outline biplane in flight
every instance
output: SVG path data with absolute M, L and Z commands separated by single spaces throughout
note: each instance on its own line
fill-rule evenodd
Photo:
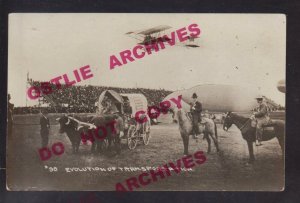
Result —
M 173 27 L 166 25 L 158 25 L 160 26 L 153 27 L 148 29 L 136 31 L 132 31 L 125 33 L 127 35 L 132 38 L 136 39 L 140 45 L 151 45 L 156 44 L 162 41 L 162 42 L 166 42 L 172 40 L 166 35 L 165 31 Z M 198 38 L 200 37 L 188 36 L 188 42 L 187 42 L 183 44 L 182 43 L 177 45 L 178 46 L 182 46 L 194 48 L 199 47 L 195 41 L 196 38 Z

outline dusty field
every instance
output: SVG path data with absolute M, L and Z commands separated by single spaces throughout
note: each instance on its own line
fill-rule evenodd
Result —
M 39 115 L 23 115 L 15 116 L 15 124 L 12 137 L 8 138 L 8 151 L 7 171 L 8 187 L 13 190 L 114 190 L 116 182 L 121 182 L 132 176 L 140 175 L 141 171 L 134 172 L 110 171 L 74 172 L 66 173 L 65 168 L 99 167 L 103 168 L 114 167 L 130 167 L 161 166 L 169 161 L 183 158 L 183 146 L 177 125 L 171 122 L 170 116 L 161 117 L 159 126 L 151 126 L 151 137 L 149 145 L 145 147 L 141 142 L 134 151 L 127 148 L 125 139 L 123 143 L 122 154 L 116 157 L 110 157 L 104 154 L 98 155 L 92 155 L 89 151 L 90 146 L 81 145 L 79 154 L 73 155 L 71 151 L 71 145 L 65 134 L 63 135 L 58 134 L 59 125 L 55 120 L 59 115 L 49 115 L 51 124 L 50 137 L 50 144 L 60 141 L 64 143 L 66 150 L 63 155 L 54 157 L 47 161 L 41 161 L 38 155 L 38 150 L 41 144 L 39 121 Z M 252 165 L 246 165 L 248 154 L 247 144 L 242 138 L 238 129 L 234 126 L 227 132 L 222 131 L 222 126 L 218 124 L 219 141 L 221 152 L 217 153 L 213 144 L 211 154 L 206 154 L 207 160 L 203 165 L 194 167 L 193 171 L 180 173 L 136 190 L 181 190 L 282 190 L 284 185 L 284 163 L 281 157 L 281 150 L 276 139 L 264 143 L 259 147 L 254 147 L 256 162 Z M 190 153 L 202 150 L 206 152 L 207 148 L 207 142 L 201 139 L 197 142 L 190 138 Z M 50 172 L 48 167 L 57 167 L 58 172 Z

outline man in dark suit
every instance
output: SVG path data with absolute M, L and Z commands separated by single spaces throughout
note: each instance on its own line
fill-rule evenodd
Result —
M 197 94 L 195 93 L 193 93 L 192 97 L 193 101 L 191 107 L 191 113 L 193 122 L 193 126 L 194 138 L 197 138 L 198 136 L 199 133 L 200 135 L 199 128 L 199 124 L 197 123 L 201 122 L 201 115 L 202 109 L 202 105 L 197 99 Z
M 49 118 L 47 116 L 47 112 L 48 114 L 47 110 L 43 109 L 42 111 L 41 109 L 41 115 L 40 122 L 41 130 L 40 130 L 42 142 L 42 147 L 46 147 L 48 146 L 49 138 L 49 131 L 50 125 Z

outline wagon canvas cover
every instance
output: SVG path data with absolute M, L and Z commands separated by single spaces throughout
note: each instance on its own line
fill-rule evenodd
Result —
M 148 104 L 147 100 L 145 96 L 141 94 L 121 94 L 121 96 L 128 98 L 130 107 L 132 108 L 132 115 L 135 115 L 138 111 L 142 111 L 147 112 Z

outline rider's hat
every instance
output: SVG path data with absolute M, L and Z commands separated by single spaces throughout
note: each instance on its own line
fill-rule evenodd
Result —
M 263 100 L 263 96 L 261 95 L 258 96 L 254 99 L 261 101 Z
M 197 94 L 195 93 L 193 93 L 192 98 L 197 98 Z

